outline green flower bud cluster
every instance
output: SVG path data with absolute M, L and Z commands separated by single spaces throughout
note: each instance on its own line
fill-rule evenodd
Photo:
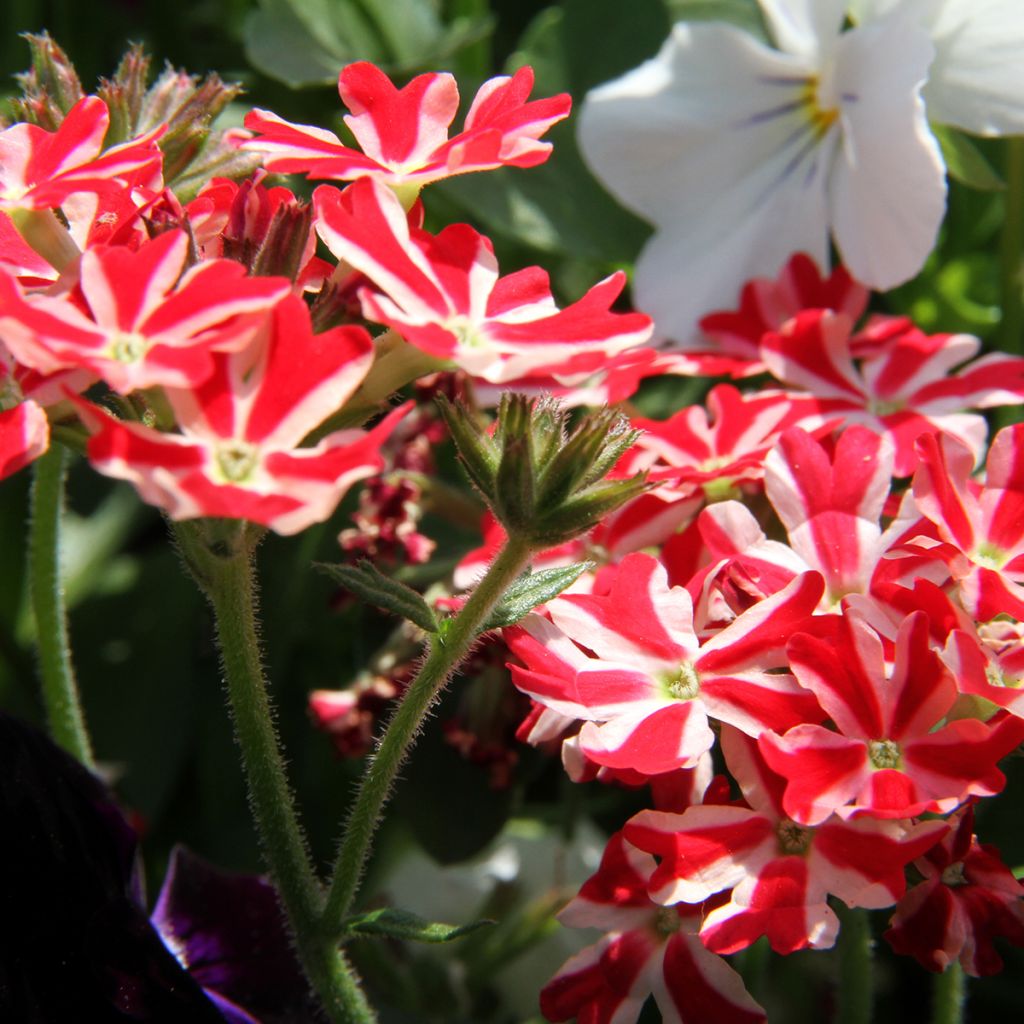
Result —
M 524 539 L 537 548 L 557 545 L 586 532 L 616 508 L 650 488 L 645 474 L 623 479 L 605 480 L 606 475 L 640 435 L 622 414 L 607 408 L 588 414 L 570 428 L 569 414 L 555 399 L 532 399 L 519 394 L 504 394 L 493 430 L 487 432 L 470 410 L 441 399 L 441 409 L 466 472 L 509 535 Z

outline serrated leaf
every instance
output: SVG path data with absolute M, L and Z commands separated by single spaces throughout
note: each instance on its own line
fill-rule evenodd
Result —
M 978 191 L 1000 191 L 1006 189 L 1006 183 L 992 166 L 973 140 L 962 132 L 948 126 L 932 125 L 932 131 L 939 143 L 949 176 L 963 184 Z
M 420 594 L 406 585 L 380 572 L 369 562 L 364 560 L 356 565 L 315 563 L 316 567 L 359 598 L 378 607 L 403 617 L 428 632 L 438 633 L 438 623 L 433 611 Z
M 540 605 L 556 597 L 579 579 L 582 574 L 594 566 L 593 562 L 586 561 L 568 566 L 549 569 L 521 576 L 512 584 L 493 611 L 483 627 L 483 632 L 513 625 Z
M 412 913 L 394 908 L 383 908 L 349 918 L 344 924 L 345 934 L 371 936 L 429 943 L 442 943 L 455 940 L 494 923 L 489 920 L 481 920 L 459 926 L 427 921 Z

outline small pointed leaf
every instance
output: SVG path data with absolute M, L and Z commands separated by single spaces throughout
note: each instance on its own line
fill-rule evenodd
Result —
M 482 630 L 486 631 L 513 625 L 540 605 L 556 597 L 575 582 L 585 572 L 594 567 L 595 563 L 588 561 L 567 566 L 554 568 L 521 576 L 514 582 L 491 613 Z
M 351 917 L 345 922 L 344 931 L 351 936 L 371 936 L 431 943 L 440 943 L 452 941 L 493 923 L 489 920 L 481 920 L 459 926 L 427 921 L 412 913 L 394 908 L 383 908 Z
M 438 633 L 438 624 L 433 611 L 421 595 L 410 587 L 381 573 L 369 562 L 364 560 L 356 565 L 315 563 L 316 567 L 359 598 L 378 607 L 407 619 L 427 632 Z

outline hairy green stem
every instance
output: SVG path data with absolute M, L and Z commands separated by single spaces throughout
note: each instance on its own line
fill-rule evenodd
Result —
M 55 445 L 34 464 L 29 541 L 31 596 L 36 625 L 36 634 L 43 699 L 51 735 L 58 744 L 91 770 L 95 768 L 91 744 L 86 727 L 70 652 L 66 611 L 60 564 L 60 524 L 64 500 L 65 453 L 62 447 Z
M 953 961 L 943 973 L 934 976 L 932 987 L 932 1009 L 931 1020 L 932 1024 L 962 1024 L 966 1002 L 966 977 L 959 961 Z
M 532 550 L 527 542 L 513 537 L 509 539 L 458 615 L 446 623 L 443 631 L 430 637 L 427 657 L 388 724 L 375 754 L 368 764 L 341 843 L 323 916 L 324 931 L 340 934 L 345 916 L 349 913 L 370 851 L 370 845 L 397 774 L 429 710 L 453 673 L 469 652 L 491 610 L 528 563 Z
M 864 909 L 844 909 L 840 915 L 841 928 L 838 940 L 839 970 L 839 1010 L 836 1024 L 871 1024 L 872 1017 L 874 980 L 873 959 L 874 944 L 868 911 Z
M 175 524 L 175 533 L 186 562 L 212 606 L 235 732 L 241 751 L 253 814 L 273 880 L 280 895 L 294 935 L 296 948 L 309 982 L 322 1001 L 330 1020 L 342 1024 L 372 1024 L 376 1018 L 337 944 L 337 939 L 319 927 L 324 894 L 314 871 L 299 821 L 275 727 L 264 674 L 258 635 L 252 543 L 244 523 L 229 524 L 221 539 L 212 542 L 200 525 Z

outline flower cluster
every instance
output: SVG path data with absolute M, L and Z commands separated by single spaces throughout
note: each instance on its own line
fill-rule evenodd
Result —
M 382 445 L 405 411 L 396 409 L 363 430 L 397 388 L 426 373 L 456 369 L 484 382 L 508 385 L 540 375 L 570 385 L 596 375 L 610 357 L 644 344 L 652 328 L 647 316 L 610 310 L 625 281 L 621 273 L 596 286 L 579 301 L 559 310 L 544 271 L 536 267 L 500 277 L 490 241 L 467 225 L 451 225 L 435 236 L 423 230 L 419 188 L 443 177 L 507 165 L 530 166 L 548 158 L 544 132 L 569 112 L 568 96 L 530 101 L 530 70 L 487 82 L 476 96 L 461 134 L 446 138 L 459 98 L 452 76 L 427 73 L 399 90 L 377 68 L 361 63 L 343 70 L 339 87 L 362 152 L 258 110 L 246 120 L 251 131 L 205 139 L 192 166 L 180 159 L 180 114 L 167 95 L 176 92 L 212 120 L 225 96 L 185 78 L 161 79 L 145 93 L 140 114 L 127 98 L 144 90 L 145 61 L 126 61 L 103 95 L 69 95 L 65 105 L 23 101 L 23 110 L 46 124 L 17 123 L 0 133 L 0 466 L 6 476 L 46 450 L 51 424 L 68 440 L 80 437 L 96 470 L 131 482 L 142 497 L 177 520 L 211 516 L 246 519 L 288 535 L 329 517 L 350 485 L 383 469 Z M 352 184 L 319 186 L 310 205 L 257 172 L 241 182 L 203 174 L 203 153 L 227 145 L 246 169 L 263 153 L 267 168 Z M 125 139 L 109 146 L 112 122 L 126 129 Z M 335 258 L 328 262 L 314 255 L 318 237 Z M 50 62 L 67 61 L 50 43 L 42 49 Z M 386 328 L 373 337 L 366 322 Z
M 1003 428 L 985 453 L 985 421 L 971 409 L 1022 400 L 1024 359 L 996 354 L 975 361 L 976 338 L 926 335 L 905 320 L 872 320 L 859 330 L 853 317 L 832 307 L 795 309 L 779 324 L 745 310 L 715 314 L 715 323 L 758 341 L 730 358 L 771 372 L 778 386 L 747 395 L 724 383 L 711 390 L 707 408 L 689 407 L 662 422 L 636 420 L 645 432 L 621 461 L 620 470 L 646 469 L 661 486 L 627 504 L 592 533 L 584 550 L 603 567 L 506 633 L 513 682 L 535 705 L 520 734 L 532 743 L 560 739 L 565 769 L 574 780 L 651 786 L 654 807 L 634 815 L 612 839 L 600 868 L 563 913 L 564 924 L 603 929 L 606 937 L 568 962 L 545 990 L 541 1003 L 550 1020 L 633 1020 L 650 994 L 667 1021 L 763 1020 L 734 971 L 710 954 L 736 954 L 764 936 L 777 953 L 833 946 L 840 925 L 828 897 L 854 908 L 895 908 L 890 943 L 935 971 L 958 959 L 970 974 L 992 973 L 1002 966 L 991 939 L 1024 940 L 1024 892 L 992 849 L 972 838 L 973 805 L 1004 788 L 998 762 L 1024 741 L 1019 620 L 1024 619 L 1024 425 Z M 783 289 L 808 263 L 798 255 L 775 284 L 751 284 L 743 296 Z M 839 271 L 831 288 L 816 289 L 822 300 L 849 290 Z M 713 751 L 729 774 L 711 782 Z M 908 893 L 907 872 L 927 880 Z

